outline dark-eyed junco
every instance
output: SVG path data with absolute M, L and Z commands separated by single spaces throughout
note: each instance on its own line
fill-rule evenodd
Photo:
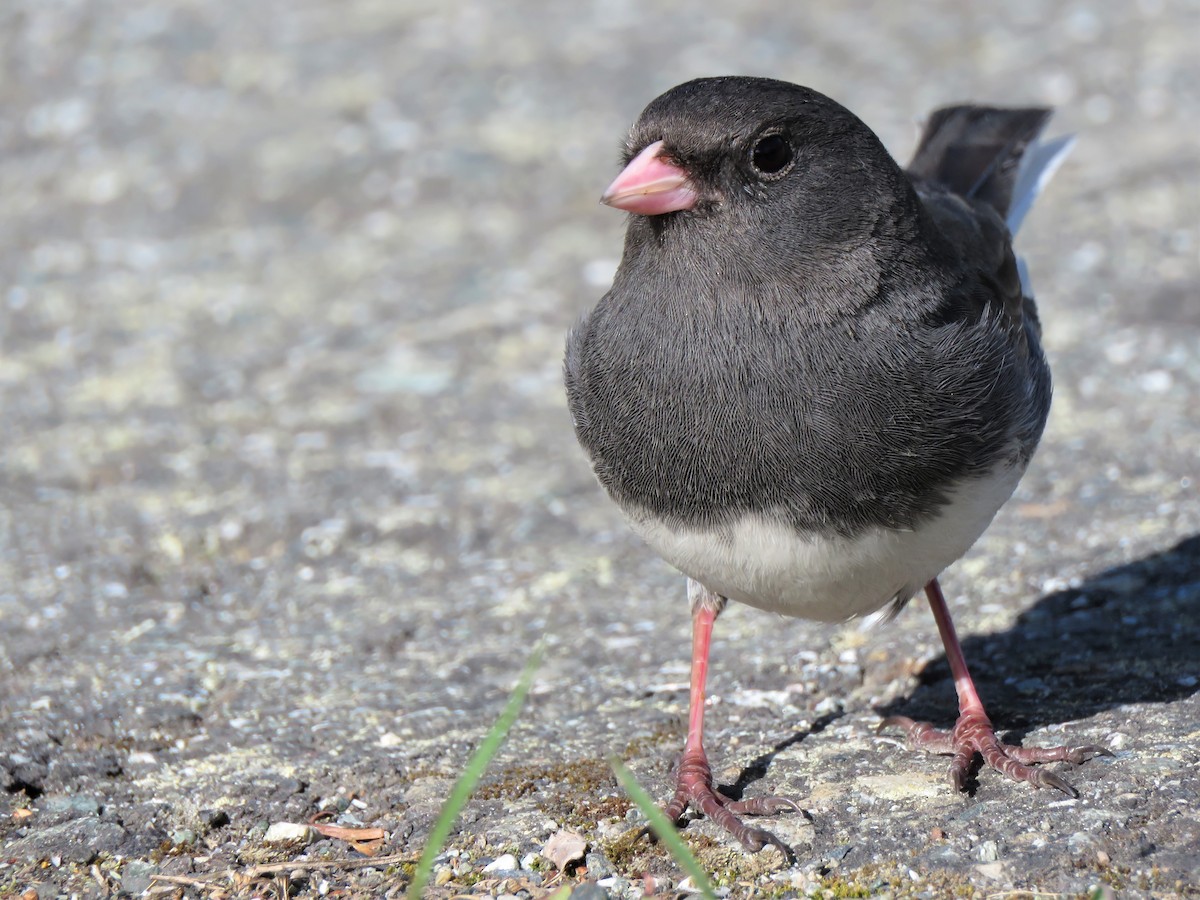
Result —
M 712 625 L 729 599 L 790 616 L 831 622 L 902 605 L 923 587 L 936 617 L 958 691 L 960 715 L 952 733 L 897 717 L 913 745 L 953 755 L 951 775 L 960 789 L 975 754 L 1013 779 L 1076 793 L 1060 776 L 1030 764 L 1061 760 L 1079 763 L 1105 751 L 1099 747 L 1020 748 L 999 743 L 972 682 L 935 576 L 969 549 L 1012 493 L 1038 443 L 1050 405 L 1050 374 L 1040 346 L 1037 313 L 1009 234 L 1069 145 L 1036 145 L 1049 110 L 956 106 L 933 113 L 907 172 L 893 161 L 870 129 L 841 105 L 806 87 L 761 78 L 723 77 L 686 82 L 651 102 L 629 134 L 624 168 L 601 199 L 630 215 L 623 258 L 611 289 L 568 336 L 564 375 L 575 429 L 600 481 L 642 539 L 686 575 L 694 623 L 689 727 L 669 816 L 678 821 L 689 805 L 716 820 L 751 851 L 779 840 L 737 817 L 796 808 L 783 797 L 733 801 L 714 788 L 702 740 L 705 682 Z

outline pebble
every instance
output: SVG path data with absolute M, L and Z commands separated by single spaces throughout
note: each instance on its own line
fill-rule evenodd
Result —
M 310 826 L 296 823 L 276 822 L 269 827 L 262 839 L 264 843 L 271 844 L 296 843 L 309 843 L 316 839 L 319 834 Z
M 1000 850 L 996 841 L 988 840 L 980 844 L 976 849 L 976 857 L 982 862 L 986 863 L 993 862 L 999 859 L 1000 854 Z
M 122 892 L 134 896 L 139 896 L 150 887 L 153 875 L 158 872 L 158 867 L 152 863 L 140 860 L 130 860 L 122 866 L 120 873 Z
M 519 865 L 516 857 L 512 854 L 503 854 L 483 867 L 483 872 L 510 872 L 519 870 Z
M 585 864 L 589 877 L 596 878 L 597 880 L 609 877 L 615 873 L 611 863 L 603 853 L 597 851 L 587 852 L 585 859 Z

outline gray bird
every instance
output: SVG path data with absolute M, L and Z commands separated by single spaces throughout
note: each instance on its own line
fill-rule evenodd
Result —
M 907 171 L 893 161 L 873 132 L 843 106 L 811 89 L 765 78 L 727 77 L 690 81 L 651 101 L 629 134 L 624 167 L 602 201 L 630 213 L 622 261 L 611 289 L 567 336 L 565 382 L 575 430 L 600 482 L 647 544 L 686 575 L 694 624 L 689 728 L 668 816 L 678 822 L 689 806 L 717 821 L 751 851 L 779 841 L 770 832 L 744 825 L 737 815 L 769 814 L 797 807 L 782 797 L 734 801 L 715 789 L 702 740 L 705 684 L 712 624 L 730 599 L 785 615 L 830 622 L 901 606 L 924 587 L 936 619 L 958 691 L 960 717 L 951 733 L 896 716 L 913 746 L 953 755 L 951 778 L 962 789 L 975 754 L 1011 778 L 1076 794 L 1062 777 L 1031 764 L 1062 760 L 1080 763 L 1106 751 L 1098 747 L 1022 748 L 999 743 L 972 681 L 936 577 L 970 548 L 1015 489 L 1039 441 L 1049 411 L 1051 384 L 1034 303 L 1010 236 L 1070 143 L 1035 144 L 1050 110 L 954 106 L 933 113 Z

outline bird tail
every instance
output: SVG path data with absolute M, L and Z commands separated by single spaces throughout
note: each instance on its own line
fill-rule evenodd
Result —
M 1073 146 L 1074 136 L 1061 137 L 1041 144 L 1036 140 L 1053 112 L 1046 108 L 1011 109 L 968 105 L 940 108 L 930 116 L 908 171 L 912 178 L 937 183 L 959 195 L 988 203 L 1005 217 L 1010 232 L 1015 233 L 1038 195 Z

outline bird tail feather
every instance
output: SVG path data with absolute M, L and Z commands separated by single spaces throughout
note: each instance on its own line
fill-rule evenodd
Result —
M 1072 134 L 1062 136 L 1046 142 L 1036 141 L 1028 147 L 1023 156 L 1018 171 L 1006 220 L 1010 233 L 1015 235 L 1036 198 L 1074 147 L 1076 136 Z
M 940 108 L 930 116 L 908 171 L 916 179 L 934 182 L 959 195 L 988 203 L 1005 217 L 1010 231 L 1015 233 L 1035 199 L 1073 146 L 1074 136 L 1061 137 L 1045 143 L 1038 143 L 1037 138 L 1053 112 L 1046 108 L 1024 108 L 1012 109 L 967 105 Z

